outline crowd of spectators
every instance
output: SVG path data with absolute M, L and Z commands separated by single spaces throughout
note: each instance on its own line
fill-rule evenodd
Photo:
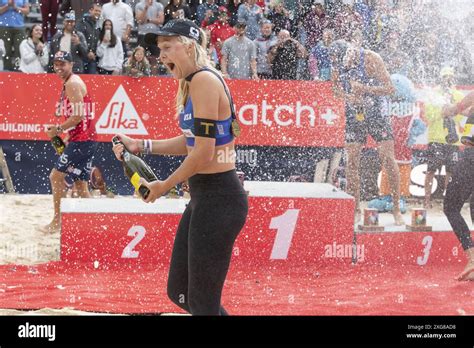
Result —
M 52 72 L 50 58 L 59 49 L 72 52 L 75 72 L 89 74 L 125 74 L 137 77 L 166 74 L 166 69 L 160 66 L 158 49 L 143 42 L 145 34 L 156 31 L 170 19 L 187 18 L 193 20 L 205 30 L 209 38 L 208 52 L 212 60 L 226 77 L 240 79 L 292 79 L 325 81 L 330 78 L 329 46 L 334 40 L 343 39 L 357 46 L 375 51 L 383 58 L 390 73 L 402 73 L 417 83 L 435 84 L 441 69 L 446 66 L 453 67 L 459 84 L 473 84 L 472 57 L 465 40 L 472 25 L 467 14 L 465 23 L 455 23 L 441 12 L 435 1 L 369 0 L 182 0 L 119 0 L 94 2 L 90 0 L 39 0 L 42 20 L 42 25 L 26 26 L 30 8 L 29 0 L 0 0 L 0 67 L 5 70 L 32 73 Z M 62 19 L 62 27 L 57 29 L 58 13 Z M 464 28 L 464 32 L 459 32 L 458 28 Z

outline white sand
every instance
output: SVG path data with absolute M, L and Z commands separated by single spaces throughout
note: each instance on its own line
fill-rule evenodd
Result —
M 19 264 L 28 264 L 43 263 L 48 261 L 59 260 L 60 250 L 60 237 L 59 232 L 51 234 L 42 233 L 37 228 L 46 225 L 52 220 L 53 214 L 53 208 L 52 195 L 33 195 L 5 194 L 0 196 L 0 264 L 14 263 Z

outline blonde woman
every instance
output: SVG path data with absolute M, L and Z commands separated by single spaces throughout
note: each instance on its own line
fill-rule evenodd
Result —
M 124 75 L 135 77 L 140 78 L 138 77 L 150 76 L 151 72 L 150 71 L 150 64 L 147 59 L 145 55 L 145 50 L 142 46 L 137 46 L 134 50 L 132 56 L 128 58 L 124 66 L 123 71 Z
M 145 202 L 153 202 L 177 184 L 188 180 L 191 198 L 181 218 L 174 243 L 168 281 L 168 296 L 177 305 L 193 315 L 226 315 L 227 313 L 221 305 L 221 293 L 228 270 L 234 242 L 245 223 L 248 210 L 247 196 L 236 173 L 234 139 L 238 132 L 233 105 L 227 86 L 220 75 L 212 66 L 206 52 L 205 34 L 194 22 L 184 19 L 170 20 L 157 34 L 147 34 L 145 40 L 159 45 L 160 51 L 160 59 L 170 72 L 179 82 L 177 97 L 177 110 L 179 117 L 179 124 L 183 134 L 172 139 L 160 140 L 137 140 L 121 135 L 122 141 L 129 151 L 168 155 L 183 155 L 187 156 L 179 168 L 164 181 L 142 182 L 151 191 Z M 116 145 L 113 149 L 118 159 L 123 149 L 123 145 Z

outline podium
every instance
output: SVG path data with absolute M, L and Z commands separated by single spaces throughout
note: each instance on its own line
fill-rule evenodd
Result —
M 315 265 L 338 262 L 350 262 L 352 255 L 343 255 L 332 252 L 340 246 L 349 249 L 353 242 L 353 221 L 354 201 L 352 197 L 328 184 L 272 182 L 245 182 L 245 188 L 249 193 L 249 212 L 246 225 L 238 237 L 234 247 L 232 264 L 244 267 L 251 265 L 261 267 L 278 264 L 279 268 L 286 269 L 296 263 L 307 263 Z M 135 198 L 101 199 L 63 199 L 61 206 L 62 231 L 61 236 L 61 259 L 66 262 L 94 264 L 98 267 L 154 267 L 161 265 L 167 267 L 177 226 L 188 201 L 182 198 L 175 199 L 162 197 L 151 205 Z

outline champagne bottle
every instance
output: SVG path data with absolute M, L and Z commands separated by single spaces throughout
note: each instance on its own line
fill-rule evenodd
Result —
M 140 177 L 150 182 L 158 180 L 158 179 L 150 167 L 139 157 L 129 152 L 125 147 L 123 152 L 121 156 L 122 160 L 122 164 L 126 175 L 129 179 L 132 184 L 144 199 L 148 197 L 150 190 L 146 187 L 139 184 Z M 123 144 L 117 136 L 112 139 L 114 145 Z
M 66 146 L 62 138 L 57 135 L 53 137 L 52 136 L 51 141 L 52 145 L 56 151 L 56 152 L 58 155 L 62 155 L 64 151 Z
M 467 146 L 474 146 L 474 112 L 471 112 L 471 114 L 468 118 L 464 127 L 464 131 L 462 136 L 461 139 L 461 143 Z
M 443 125 L 444 129 L 447 134 L 445 138 L 445 139 L 448 144 L 453 144 L 459 141 L 459 138 L 456 129 L 455 123 L 453 119 L 449 117 L 445 117 L 443 121 Z

